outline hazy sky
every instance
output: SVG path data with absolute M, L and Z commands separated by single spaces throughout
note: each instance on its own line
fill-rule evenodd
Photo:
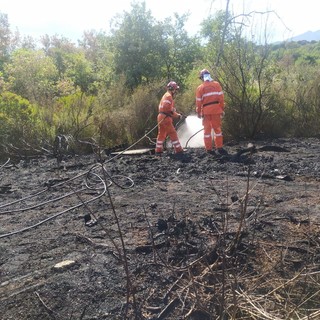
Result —
M 0 12 L 7 14 L 12 32 L 18 29 L 22 35 L 29 35 L 36 38 L 46 34 L 51 35 L 61 35 L 75 41 L 81 38 L 84 31 L 92 30 L 108 32 L 111 19 L 118 13 L 131 12 L 131 0 L 31 0 L 0 0 Z M 268 14 L 268 32 L 274 41 L 283 40 L 308 31 L 316 31 L 320 29 L 320 21 L 317 6 L 318 0 L 291 1 L 287 0 L 230 0 L 230 6 L 234 13 L 247 13 L 253 11 L 259 11 L 274 10 L 277 14 Z M 191 12 L 186 28 L 190 34 L 198 33 L 200 22 L 218 9 L 225 9 L 226 0 L 145 0 L 147 9 L 151 11 L 153 17 L 160 21 L 176 12 L 180 14 Z M 256 23 L 261 24 L 261 16 L 257 16 L 255 22 L 251 20 L 251 28 L 256 28 Z

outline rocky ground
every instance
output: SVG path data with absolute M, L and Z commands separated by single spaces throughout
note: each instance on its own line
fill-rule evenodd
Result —
M 255 148 L 248 148 L 247 142 L 226 145 L 229 155 L 219 158 L 206 154 L 202 148 L 188 148 L 184 157 L 177 157 L 168 150 L 161 158 L 150 154 L 104 154 L 102 161 L 97 161 L 96 156 L 72 156 L 57 164 L 57 159 L 40 156 L 31 160 L 11 160 L 0 162 L 0 318 L 4 320 L 38 319 L 235 319 L 320 319 L 320 213 L 319 188 L 320 139 L 283 139 L 255 142 Z

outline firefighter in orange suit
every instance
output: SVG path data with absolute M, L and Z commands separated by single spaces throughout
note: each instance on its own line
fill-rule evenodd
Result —
M 204 142 L 205 148 L 208 153 L 223 155 L 227 154 L 226 150 L 223 147 L 223 138 L 221 126 L 224 113 L 224 109 L 225 105 L 224 100 L 224 94 L 221 87 L 220 83 L 212 79 L 210 73 L 206 68 L 200 71 L 199 77 L 202 81 L 202 84 L 197 87 L 196 92 L 196 111 L 199 118 L 202 118 L 202 122 L 204 129 Z M 215 150 L 213 150 L 212 133 L 213 129 L 213 135 L 214 140 Z
M 166 85 L 167 92 L 163 96 L 159 104 L 159 113 L 157 118 L 158 126 L 158 132 L 155 151 L 156 155 L 160 155 L 163 151 L 163 145 L 167 136 L 169 137 L 176 153 L 182 153 L 183 149 L 181 145 L 175 128 L 173 124 L 173 119 L 177 119 L 182 117 L 182 115 L 176 111 L 174 104 L 174 99 L 179 87 L 176 82 L 171 81 Z

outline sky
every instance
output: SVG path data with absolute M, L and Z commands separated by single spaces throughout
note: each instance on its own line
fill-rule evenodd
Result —
M 7 14 L 11 31 L 18 30 L 22 36 L 27 35 L 37 39 L 46 34 L 63 36 L 75 42 L 81 39 L 84 31 L 94 30 L 108 32 L 111 20 L 118 14 L 131 11 L 132 0 L 29 0 L 0 0 L 0 13 Z M 285 0 L 230 0 L 230 7 L 235 15 L 255 11 L 265 12 L 268 10 L 273 12 L 266 15 L 255 15 L 248 25 L 251 34 L 255 30 L 263 29 L 268 33 L 268 42 L 281 41 L 308 31 L 315 31 L 320 30 L 320 21 L 317 6 L 318 0 L 289 1 Z M 150 10 L 152 15 L 157 21 L 161 21 L 168 17 L 172 16 L 175 11 L 180 14 L 191 13 L 185 28 L 191 36 L 200 31 L 200 23 L 210 15 L 221 9 L 225 9 L 226 0 L 145 0 L 147 10 Z M 265 30 L 266 18 L 269 29 Z M 141 3 L 142 0 L 135 0 Z

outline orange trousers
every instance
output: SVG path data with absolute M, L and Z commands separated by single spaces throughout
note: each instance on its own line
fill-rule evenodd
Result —
M 214 143 L 216 148 L 222 148 L 223 146 L 223 138 L 221 126 L 222 122 L 221 118 L 221 114 L 207 114 L 209 115 L 204 115 L 203 121 L 204 133 L 204 142 L 205 148 L 207 151 L 211 151 L 213 147 L 212 138 L 212 129 L 213 131 L 213 137 Z
M 171 117 L 166 117 L 164 120 L 162 115 L 158 116 L 158 132 L 155 153 L 159 153 L 163 152 L 163 145 L 167 136 L 169 136 L 170 139 L 176 153 L 183 152 L 183 149 L 181 145 L 175 128 L 173 124 L 173 121 Z

